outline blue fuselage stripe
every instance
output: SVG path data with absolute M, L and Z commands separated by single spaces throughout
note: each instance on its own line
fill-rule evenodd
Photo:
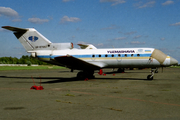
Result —
M 96 58 L 101 58 L 99 57 L 103 58 L 118 57 L 150 57 L 151 55 L 151 53 L 147 53 L 145 54 L 94 54 L 95 59 Z M 46 55 L 40 55 L 36 57 L 41 58 L 53 58 L 63 56 L 61 55 L 52 55 L 54 56 Z M 93 54 L 91 55 L 69 55 L 74 57 L 77 58 L 92 58 Z

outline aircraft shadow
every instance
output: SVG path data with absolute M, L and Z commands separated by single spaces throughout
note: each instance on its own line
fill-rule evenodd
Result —
M 12 77 L 4 76 L 0 76 L 0 78 L 4 78 L 19 79 L 28 79 L 31 81 L 19 81 L 15 83 L 33 83 L 33 80 L 34 78 L 34 82 L 39 84 L 41 79 L 41 84 L 51 84 L 58 83 L 69 82 L 84 81 L 86 80 L 81 80 L 75 77 L 70 78 L 54 77 L 33 77 L 33 78 L 32 80 L 32 77 Z M 101 78 L 97 77 L 99 78 L 89 79 L 87 80 L 90 81 L 94 81 L 98 80 L 96 81 L 100 80 L 98 81 L 103 80 L 140 80 L 147 81 L 147 79 L 137 78 Z
M 150 73 L 150 70 L 149 72 L 147 71 L 141 71 L 143 72 L 137 71 L 126 71 L 121 73 L 116 71 L 111 71 L 109 72 L 104 72 L 104 74 L 117 74 L 130 73 Z
M 82 81 L 84 80 L 79 80 L 75 77 L 69 78 L 55 77 L 32 77 L 34 78 L 30 77 L 12 77 L 4 76 L 0 76 L 0 78 L 11 78 L 11 80 L 14 79 L 29 79 L 32 81 L 26 82 L 28 81 L 24 82 L 22 81 L 17 83 L 32 83 L 33 82 L 33 78 L 35 83 L 40 83 L 40 79 L 42 84 L 45 83 L 43 84 L 48 83 L 54 83 L 65 82 L 78 81 Z M 44 82 L 42 81 L 45 80 Z M 50 81 L 45 81 L 48 80 Z

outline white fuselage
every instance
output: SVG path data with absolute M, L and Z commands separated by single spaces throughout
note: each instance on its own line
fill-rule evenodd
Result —
M 36 53 L 38 58 L 41 60 L 48 62 L 54 62 L 54 58 L 58 56 L 72 56 L 79 59 L 83 60 L 87 62 L 101 67 L 102 68 L 114 68 L 133 67 L 139 67 L 137 68 L 144 67 L 158 67 L 163 65 L 164 66 L 170 66 L 170 58 L 168 55 L 164 60 L 162 65 L 158 60 L 154 59 L 156 58 L 151 58 L 152 52 L 156 49 L 152 48 L 125 48 L 121 49 L 119 48 L 115 48 L 113 49 L 77 49 L 57 50 L 49 50 L 37 51 Z

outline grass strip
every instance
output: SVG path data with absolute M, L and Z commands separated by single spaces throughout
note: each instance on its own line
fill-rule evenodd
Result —
M 55 66 L 0 66 L 0 71 L 11 70 L 32 70 L 45 69 L 62 69 L 65 67 Z
M 171 68 L 180 68 L 180 66 L 171 66 Z

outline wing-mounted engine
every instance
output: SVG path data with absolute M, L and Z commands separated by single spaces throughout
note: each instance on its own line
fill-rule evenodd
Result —
M 82 49 L 98 49 L 96 47 L 91 44 L 78 44 L 81 48 Z
M 73 43 L 51 43 L 49 46 L 51 50 L 62 50 L 69 49 L 73 49 Z

